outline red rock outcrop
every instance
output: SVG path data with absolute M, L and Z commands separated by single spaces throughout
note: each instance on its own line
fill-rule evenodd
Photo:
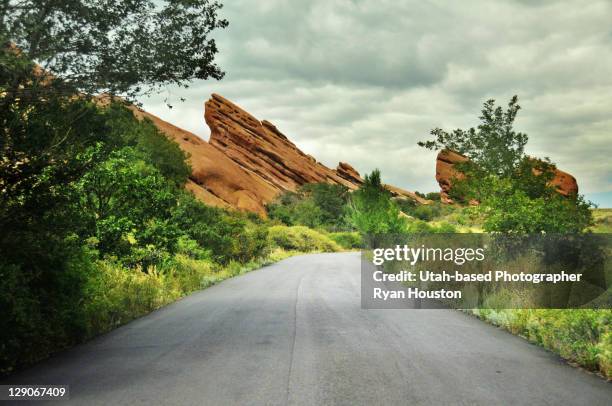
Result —
M 356 189 L 356 184 L 340 176 L 334 171 L 317 161 L 311 156 L 304 153 L 299 149 L 271 123 L 265 120 L 260 121 L 236 105 L 219 95 L 213 93 L 212 98 L 205 103 L 205 119 L 211 130 L 210 143 L 239 165 L 258 175 L 279 190 L 295 190 L 300 186 L 307 183 L 318 183 L 323 182 L 344 185 L 351 189 Z
M 420 204 L 431 204 L 432 201 L 421 197 L 412 192 L 388 184 L 384 184 L 384 187 L 391 192 L 392 196 L 396 199 L 403 200 L 408 199 L 413 200 Z
M 145 111 L 131 107 L 137 117 L 150 119 L 166 136 L 178 143 L 181 148 L 189 154 L 189 160 L 192 167 L 192 174 L 186 187 L 193 192 L 195 196 L 207 204 L 219 207 L 233 208 L 265 215 L 265 209 L 264 205 L 275 197 L 278 190 L 258 176 L 241 167 L 219 150 L 194 134 L 173 125 Z
M 349 164 L 344 162 L 340 162 L 335 170 L 336 174 L 342 178 L 356 185 L 359 185 L 363 183 L 363 180 L 358 172 Z
M 455 169 L 453 165 L 468 161 L 468 158 L 454 151 L 448 150 L 443 150 L 438 153 L 436 164 L 436 179 L 440 185 L 441 202 L 449 204 L 453 202 L 448 193 L 452 189 L 452 179 L 461 179 L 465 176 Z M 559 194 L 566 196 L 578 194 L 578 187 L 576 179 L 570 174 L 559 169 L 555 169 L 555 175 L 550 184 L 554 186 Z
M 208 142 L 141 109 L 130 107 L 139 119 L 148 118 L 162 132 L 177 143 L 189 156 L 192 173 L 186 186 L 197 198 L 210 205 L 253 212 L 265 216 L 265 206 L 283 191 L 295 191 L 298 187 L 307 183 L 323 182 L 343 185 L 354 191 L 364 182 L 359 174 L 351 165 L 341 162 L 335 170 L 328 168 L 300 150 L 272 124 L 266 120 L 260 121 L 236 105 L 221 96 L 214 94 L 205 104 L 205 119 L 212 132 Z M 412 199 L 425 204 L 429 202 L 409 191 L 386 185 L 395 198 Z
M 441 150 L 438 154 L 436 161 L 436 179 L 441 189 L 440 193 L 441 201 L 444 203 L 449 204 L 453 203 L 452 199 L 448 196 L 451 188 L 451 181 L 454 179 L 461 179 L 465 176 L 460 172 L 454 169 L 454 165 L 458 163 L 466 162 L 468 158 L 460 154 L 450 150 Z
M 564 196 L 577 195 L 579 190 L 577 182 L 574 176 L 568 173 L 558 169 L 555 169 L 555 177 L 551 180 L 550 184 L 555 187 L 558 193 Z

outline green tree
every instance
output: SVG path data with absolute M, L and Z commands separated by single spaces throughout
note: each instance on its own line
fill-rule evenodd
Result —
M 322 183 L 303 184 L 296 192 L 287 192 L 280 194 L 275 201 L 267 205 L 267 211 L 270 218 L 278 220 L 288 225 L 304 225 L 312 228 L 321 227 L 333 231 L 350 229 L 350 225 L 347 220 L 347 205 L 349 197 L 348 187 L 341 185 Z
M 0 3 L 0 44 L 4 47 L 16 47 L 28 60 L 35 61 L 49 74 L 62 79 L 63 89 L 72 95 L 74 89 L 90 94 L 109 93 L 131 97 L 150 92 L 169 84 L 186 86 L 191 79 L 221 78 L 224 74 L 213 61 L 218 47 L 210 35 L 215 29 L 227 27 L 228 22 L 216 16 L 222 4 L 211 0 L 191 0 L 187 1 L 165 0 L 5 0 Z M 12 103 L 16 98 L 30 97 L 30 86 L 23 86 L 28 80 L 27 70 L 12 70 L 7 86 L 4 102 Z
M 383 235 L 389 234 L 403 234 L 406 230 L 406 223 L 404 218 L 400 216 L 400 211 L 397 205 L 391 198 L 391 193 L 382 185 L 380 171 L 376 169 L 370 174 L 365 176 L 364 182 L 360 188 L 351 194 L 351 220 L 357 230 L 364 236 L 364 240 L 371 246 L 376 246 Z
M 85 324 L 82 303 L 85 285 L 96 270 L 96 251 L 83 240 L 92 235 L 98 239 L 97 249 L 101 254 L 120 256 L 119 260 L 133 264 L 158 263 L 174 250 L 180 234 L 170 215 L 176 205 L 176 187 L 184 183 L 189 172 L 183 152 L 148 123 L 136 121 L 128 110 L 113 103 L 104 110 L 91 96 L 103 92 L 133 98 L 171 84 L 186 86 L 190 79 L 222 78 L 223 73 L 214 63 L 216 46 L 210 35 L 214 29 L 226 27 L 227 22 L 217 18 L 219 2 L 206 0 L 170 1 L 138 0 L 0 0 L 0 200 L 0 307 L 4 316 L 0 319 L 0 373 L 10 372 L 15 365 L 31 363 L 84 338 Z M 266 241 L 254 231 L 250 241 Z
M 347 205 L 349 197 L 349 192 L 347 187 L 342 185 L 323 183 L 306 184 L 302 188 L 303 191 L 311 196 L 314 204 L 320 209 L 321 215 L 321 223 L 335 230 L 345 229 L 347 226 L 345 216 L 346 218 Z
M 197 200 L 189 193 L 183 192 L 172 212 L 171 221 L 191 239 L 197 242 L 203 249 L 207 250 L 211 258 L 220 263 L 225 264 L 233 260 L 243 262 L 247 261 L 265 254 L 267 247 L 267 232 L 264 226 L 249 220 L 245 214 L 225 211 L 221 209 L 207 206 Z
M 99 242 L 99 248 L 102 254 L 113 254 L 119 257 L 125 257 L 129 265 L 141 264 L 145 266 L 153 264 L 165 254 L 174 252 L 180 234 L 177 228 L 167 220 L 176 201 L 173 189 L 164 177 L 152 166 L 143 161 L 137 152 L 130 148 L 126 147 L 111 154 L 108 160 L 101 163 L 84 175 L 79 184 L 83 211 L 88 214 L 92 224 L 90 228 Z
M 110 130 L 105 140 L 112 150 L 128 146 L 138 151 L 144 160 L 155 167 L 164 177 L 172 182 L 177 186 L 183 186 L 191 173 L 191 168 L 187 161 L 187 156 L 177 143 L 171 140 L 164 134 L 148 119 L 140 120 L 135 119 L 133 112 L 121 103 L 112 103 L 102 110 Z
M 513 126 L 519 108 L 518 99 L 515 95 L 509 103 L 506 112 L 500 107 L 495 107 L 495 100 L 489 100 L 485 103 L 480 117 L 481 123 L 476 129 L 463 130 L 458 129 L 449 133 L 438 128 L 432 130 L 433 140 L 418 143 L 428 149 L 448 149 L 456 151 L 468 157 L 471 161 L 454 166 L 465 176 L 453 179 L 452 198 L 462 201 L 476 201 L 480 203 L 477 209 L 485 218 L 484 228 L 488 231 L 515 233 L 564 232 L 580 232 L 590 225 L 592 221 L 590 209 L 591 204 L 579 196 L 561 197 L 550 183 L 554 176 L 556 167 L 549 159 L 535 159 L 526 155 L 524 151 L 529 136 L 514 130 Z
M 435 136 L 433 140 L 417 143 L 428 149 L 437 150 L 445 148 L 455 151 L 468 157 L 475 166 L 486 173 L 506 177 L 514 174 L 516 167 L 524 160 L 524 148 L 528 140 L 528 135 L 513 130 L 513 124 L 520 107 L 518 103 L 518 96 L 513 96 L 505 112 L 501 106 L 495 107 L 495 100 L 491 99 L 484 103 L 480 118 L 481 122 L 477 128 L 471 128 L 467 130 L 457 129 L 449 133 L 439 128 L 432 129 L 431 135 Z

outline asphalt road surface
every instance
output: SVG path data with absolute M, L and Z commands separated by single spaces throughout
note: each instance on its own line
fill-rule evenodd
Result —
M 365 310 L 360 308 L 360 266 L 358 252 L 298 256 L 224 282 L 188 297 L 83 345 L 62 353 L 2 383 L 70 384 L 70 404 L 93 405 L 303 405 L 518 405 L 612 405 L 612 385 L 598 377 L 567 365 L 558 357 L 517 337 L 460 312 L 452 310 Z

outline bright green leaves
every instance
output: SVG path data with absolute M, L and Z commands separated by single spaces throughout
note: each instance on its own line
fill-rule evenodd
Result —
M 372 244 L 373 240 L 379 236 L 385 234 L 401 234 L 406 232 L 406 223 L 405 218 L 400 217 L 400 211 L 397 205 L 391 198 L 390 192 L 383 187 L 380 176 L 380 171 L 376 169 L 370 174 L 365 176 L 363 185 L 356 191 L 352 193 L 351 200 L 351 221 L 357 229 L 365 238 L 366 242 Z
M 462 178 L 453 180 L 450 195 L 455 201 L 466 203 L 473 202 L 479 203 L 478 210 L 485 220 L 484 225 L 485 230 L 491 232 L 523 233 L 558 232 L 580 232 L 591 224 L 590 202 L 586 202 L 581 196 L 572 196 L 564 197 L 558 194 L 550 183 L 555 175 L 555 165 L 548 159 L 535 159 L 526 155 L 524 151 L 528 139 L 527 135 L 513 130 L 513 124 L 519 110 L 518 98 L 514 95 L 505 111 L 492 100 L 485 102 L 480 119 L 479 127 L 466 130 L 457 129 L 450 133 L 438 128 L 432 130 L 433 140 L 418 144 L 429 149 L 449 149 L 454 150 L 468 157 L 470 161 L 455 165 L 454 169 L 464 174 Z

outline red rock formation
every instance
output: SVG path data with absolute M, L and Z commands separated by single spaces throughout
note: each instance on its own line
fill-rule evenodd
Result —
M 210 143 L 239 165 L 251 171 L 267 181 L 278 190 L 294 190 L 303 184 L 324 182 L 344 185 L 351 189 L 356 189 L 356 184 L 339 176 L 336 172 L 317 162 L 313 157 L 302 152 L 283 134 L 272 124 L 266 120 L 260 121 L 236 105 L 219 95 L 213 93 L 212 98 L 205 103 L 205 119 L 211 130 Z
M 214 94 L 205 104 L 205 119 L 211 130 L 210 144 L 218 148 L 238 164 L 263 178 L 280 191 L 289 190 L 293 191 L 302 184 L 323 182 L 343 185 L 352 190 L 357 189 L 363 182 L 359 174 L 351 165 L 341 162 L 334 171 L 300 150 L 271 123 L 265 120 L 261 122 L 238 106 L 219 95 Z M 388 185 L 386 186 L 396 198 L 412 199 L 424 204 L 430 202 L 408 191 Z
M 441 201 L 444 203 L 449 204 L 453 203 L 452 199 L 449 196 L 449 192 L 451 188 L 451 183 L 452 179 L 461 179 L 465 176 L 463 174 L 454 169 L 454 165 L 468 160 L 468 158 L 451 150 L 443 150 L 438 153 L 436 164 L 436 177 L 441 189 L 440 193 Z
M 363 181 L 358 172 L 349 164 L 344 162 L 340 162 L 335 170 L 338 176 L 354 184 L 359 185 L 363 183 Z
M 157 117 L 142 110 L 133 107 L 134 114 L 140 118 L 148 118 L 168 137 L 178 143 L 181 148 L 189 154 L 189 159 L 193 172 L 186 187 L 193 192 L 196 197 L 208 204 L 219 207 L 230 207 L 241 210 L 254 212 L 265 216 L 265 204 L 273 199 L 278 191 L 260 177 L 241 167 L 229 158 L 225 154 L 197 136 L 162 120 Z
M 468 161 L 468 158 L 456 152 L 449 150 L 443 150 L 438 153 L 436 164 L 436 177 L 441 189 L 441 201 L 444 203 L 453 203 L 448 194 L 452 186 L 452 179 L 461 179 L 465 176 L 454 168 L 455 164 Z M 564 196 L 574 195 L 578 193 L 578 187 L 576 179 L 568 173 L 555 168 L 555 176 L 550 183 L 556 188 L 557 192 Z
M 197 198 L 210 205 L 253 212 L 265 216 L 265 204 L 270 202 L 282 191 L 295 191 L 298 187 L 307 183 L 324 182 L 343 185 L 352 190 L 357 189 L 363 182 L 358 172 L 349 164 L 341 163 L 333 170 L 318 162 L 311 156 L 304 153 L 300 150 L 269 121 L 260 121 L 239 107 L 218 95 L 214 94 L 205 104 L 205 119 L 211 130 L 210 142 L 206 141 L 153 115 L 135 107 L 131 107 L 137 117 L 149 119 L 168 137 L 178 143 L 183 150 L 188 153 L 193 172 L 186 186 Z M 388 185 L 385 185 L 397 199 L 412 199 L 425 204 L 430 202 L 408 191 Z
M 568 173 L 558 169 L 555 169 L 555 177 L 550 181 L 551 185 L 555 186 L 557 192 L 563 196 L 578 195 L 578 185 L 575 177 Z

